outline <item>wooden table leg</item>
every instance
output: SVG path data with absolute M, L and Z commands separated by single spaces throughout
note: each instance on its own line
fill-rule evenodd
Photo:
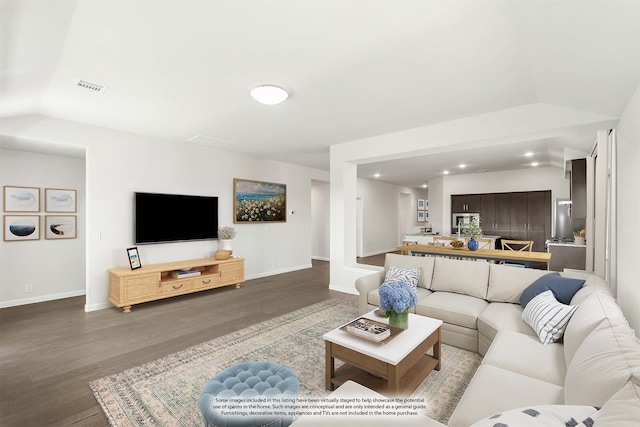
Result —
M 441 367 L 441 328 L 437 328 L 437 340 L 433 348 L 433 357 L 438 361 L 436 366 L 434 369 L 439 371 Z
M 330 391 L 334 389 L 331 381 L 335 373 L 334 359 L 331 353 L 331 342 L 327 341 L 325 342 L 326 356 L 326 360 L 325 364 L 326 366 L 325 370 L 326 372 L 326 389 Z
M 400 374 L 398 366 L 388 365 L 388 391 L 390 396 L 398 396 L 400 392 Z

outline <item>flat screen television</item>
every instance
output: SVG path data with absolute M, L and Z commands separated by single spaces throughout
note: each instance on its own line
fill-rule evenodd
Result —
M 135 244 L 144 244 L 199 240 L 217 239 L 218 227 L 218 197 L 136 192 L 134 203 L 134 238 Z

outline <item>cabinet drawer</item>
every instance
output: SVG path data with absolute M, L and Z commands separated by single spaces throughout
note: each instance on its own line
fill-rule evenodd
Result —
M 207 275 L 209 276 L 203 276 L 193 280 L 193 285 L 194 289 L 204 289 L 208 288 L 213 287 L 219 284 L 220 280 L 218 275 Z
M 193 280 L 182 280 L 180 281 L 174 281 L 167 283 L 163 283 L 161 287 L 161 294 L 164 295 L 181 294 L 189 291 L 193 289 Z
M 128 278 L 126 280 L 124 285 L 122 302 L 129 303 L 137 301 L 145 301 L 159 295 L 160 291 L 159 285 L 160 279 L 160 274 L 150 274 L 148 275 L 144 275 Z

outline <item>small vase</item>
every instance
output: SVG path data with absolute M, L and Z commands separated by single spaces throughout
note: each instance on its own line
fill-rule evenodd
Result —
M 404 329 L 408 329 L 408 313 L 409 312 L 405 311 L 401 313 L 397 313 L 392 308 L 389 313 L 389 325 L 397 327 Z
M 232 250 L 232 246 L 231 244 L 232 240 L 230 239 L 219 239 L 219 250 L 226 250 L 230 251 Z
M 471 238 L 467 244 L 468 249 L 472 251 L 474 251 L 478 249 L 479 247 L 479 242 L 473 238 Z

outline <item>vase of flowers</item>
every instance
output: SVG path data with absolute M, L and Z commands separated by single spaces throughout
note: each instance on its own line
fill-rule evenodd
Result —
M 236 235 L 236 230 L 232 227 L 226 226 L 218 229 L 219 250 L 223 250 L 232 251 L 231 241 Z
M 474 251 L 478 249 L 479 245 L 478 241 L 475 239 L 482 238 L 483 232 L 480 226 L 480 221 L 478 217 L 473 217 L 470 222 L 462 226 L 462 233 L 464 237 L 468 238 L 467 246 L 469 250 Z
M 414 289 L 405 282 L 382 283 L 379 289 L 380 301 L 380 307 L 385 312 L 385 316 L 389 319 L 389 325 L 399 327 L 403 329 L 408 329 L 408 319 L 409 309 L 415 306 L 417 302 L 417 295 Z
M 574 243 L 578 245 L 584 245 L 585 243 L 586 232 L 584 229 L 576 228 L 573 232 L 574 239 Z

